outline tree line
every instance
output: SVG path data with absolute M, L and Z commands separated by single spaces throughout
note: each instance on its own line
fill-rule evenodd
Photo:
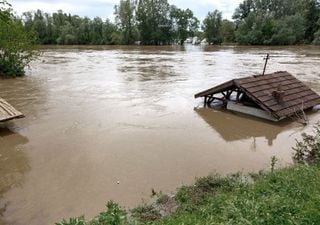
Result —
M 38 10 L 34 12 L 24 12 L 21 18 L 27 30 L 34 30 L 38 35 L 39 43 L 44 44 L 132 44 L 139 40 L 143 44 L 150 45 L 171 44 L 176 42 L 183 43 L 187 37 L 196 35 L 199 27 L 199 21 L 190 9 L 185 10 L 169 4 L 166 0 L 141 0 L 137 1 L 129 0 L 120 0 L 119 4 L 114 8 L 115 21 L 111 22 L 109 19 L 103 20 L 98 17 L 91 19 L 87 17 L 82 17 L 65 13 L 61 10 L 51 15 Z
M 52 15 L 41 11 L 29 12 L 24 13 L 21 18 L 26 29 L 36 31 L 39 44 L 132 44 L 136 42 L 147 45 L 171 44 L 176 43 L 183 44 L 188 37 L 197 36 L 201 39 L 205 38 L 210 44 L 220 44 L 226 42 L 255 45 L 277 45 L 300 44 L 320 44 L 320 0 L 244 0 L 235 10 L 232 21 L 222 19 L 222 13 L 217 10 L 209 12 L 201 24 L 190 9 L 180 9 L 174 5 L 170 5 L 167 0 L 121 0 L 114 10 L 115 22 L 97 17 L 93 19 L 65 13 L 60 10 Z

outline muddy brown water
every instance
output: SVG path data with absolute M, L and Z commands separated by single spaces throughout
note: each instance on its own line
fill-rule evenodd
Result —
M 320 94 L 320 47 L 202 47 L 196 46 L 174 47 L 94 47 L 73 47 L 49 47 L 43 50 L 41 58 L 32 64 L 24 78 L 0 80 L 0 95 L 25 114 L 26 118 L 0 124 L 0 225 L 37 225 L 52 224 L 62 219 L 85 214 L 89 219 L 103 210 L 107 201 L 112 199 L 127 207 L 131 207 L 148 200 L 153 187 L 156 191 L 171 192 L 179 185 L 192 183 L 195 177 L 204 176 L 213 172 L 224 174 L 240 171 L 256 171 L 270 167 L 270 159 L 274 154 L 280 161 L 278 166 L 284 166 L 292 163 L 292 154 L 291 147 L 303 131 L 310 131 L 313 124 L 319 119 L 320 114 L 309 114 L 310 126 L 304 127 L 297 123 L 284 122 L 276 124 L 234 114 L 221 112 L 202 108 L 202 101 L 193 99 L 193 95 L 197 92 L 230 79 L 260 73 L 263 67 L 263 58 L 266 53 L 271 53 L 271 58 L 267 71 L 287 70 L 309 85 Z

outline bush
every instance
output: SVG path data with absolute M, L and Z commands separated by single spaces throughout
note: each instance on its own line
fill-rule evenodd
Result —
M 320 160 L 320 123 L 317 123 L 316 127 L 315 125 L 313 135 L 311 135 L 304 133 L 302 135 L 302 141 L 300 141 L 296 140 L 296 146 L 292 149 L 295 151 L 294 154 L 294 159 L 297 163 L 306 164 L 319 164 Z
M 39 53 L 34 49 L 34 44 L 36 40 L 34 33 L 25 31 L 21 22 L 15 19 L 11 13 L 10 9 L 5 10 L 1 9 L 0 14 L 1 15 L 0 20 L 0 75 L 5 76 L 11 76 L 11 77 L 24 75 L 25 72 L 24 69 Z

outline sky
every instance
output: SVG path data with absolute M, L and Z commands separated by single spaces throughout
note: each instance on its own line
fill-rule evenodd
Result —
M 8 0 L 9 3 L 11 3 L 14 10 L 16 12 L 20 15 L 24 12 L 39 9 L 45 12 L 51 13 L 56 11 L 60 9 L 67 13 L 76 14 L 82 16 L 87 16 L 93 18 L 97 16 L 105 19 L 106 18 L 113 20 L 114 5 L 118 4 L 120 0 Z M 208 12 L 217 9 L 223 13 L 223 18 L 231 19 L 233 13 L 235 9 L 243 0 L 168 0 L 169 3 L 177 6 L 183 9 L 189 8 L 193 11 L 196 17 L 202 21 L 204 19 Z

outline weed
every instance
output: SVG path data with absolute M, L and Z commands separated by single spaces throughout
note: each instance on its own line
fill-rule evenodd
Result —
M 273 174 L 275 167 L 275 166 L 278 160 L 276 157 L 277 156 L 272 156 L 271 159 L 271 171 Z
M 118 204 L 113 202 L 114 201 L 109 201 L 106 206 L 107 208 L 108 209 L 104 212 L 102 212 L 92 221 L 91 221 L 90 225 L 120 225 L 125 224 L 126 220 L 126 211 L 120 208 Z
M 302 140 L 300 141 L 296 140 L 296 146 L 292 149 L 294 150 L 294 154 L 293 159 L 294 157 L 295 162 L 302 164 L 318 164 L 320 161 L 320 125 L 318 122 L 315 127 L 314 125 L 314 130 L 312 135 L 304 133 L 302 135 Z
M 159 220 L 161 217 L 161 215 L 159 211 L 155 209 L 156 208 L 152 205 L 144 205 L 137 207 L 132 210 L 131 209 L 132 217 L 133 217 L 137 219 L 141 222 L 145 222 Z

